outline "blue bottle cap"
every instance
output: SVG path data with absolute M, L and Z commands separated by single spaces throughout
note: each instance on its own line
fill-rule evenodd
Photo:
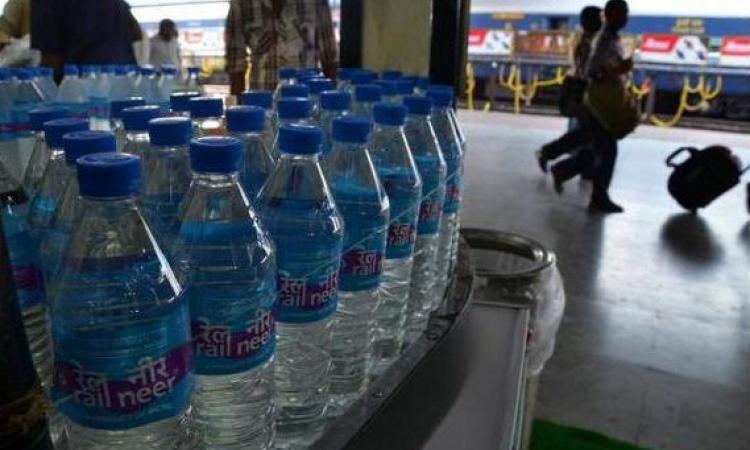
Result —
M 361 102 L 377 102 L 381 101 L 382 95 L 382 89 L 380 86 L 373 84 L 363 84 L 355 86 L 355 97 L 356 101 Z
M 190 145 L 190 155 L 191 167 L 194 172 L 215 173 L 226 173 L 237 172 L 239 168 L 242 151 L 242 144 L 240 140 L 229 137 L 205 137 L 191 140 Z
M 130 98 L 119 100 L 114 100 L 111 102 L 110 113 L 110 119 L 121 119 L 123 110 L 130 107 L 139 106 L 145 105 L 145 100 L 141 97 L 130 97 Z
M 244 92 L 240 94 L 240 102 L 242 105 L 257 106 L 268 110 L 272 108 L 273 96 L 271 92 L 267 90 L 250 90 Z
M 99 68 L 97 65 L 91 64 L 82 64 L 84 65 L 80 65 L 80 73 L 83 77 L 90 74 L 94 74 L 98 72 Z
M 190 112 L 190 99 L 198 97 L 201 95 L 199 92 L 177 92 L 170 95 L 170 110 L 177 112 Z
M 65 133 L 62 138 L 65 155 L 66 165 L 73 166 L 78 158 L 88 154 L 97 153 L 116 152 L 116 140 L 113 133 L 105 131 L 97 131 L 87 130 Z
M 12 74 L 10 70 L 6 68 L 0 68 L 0 80 L 8 80 L 12 78 Z
M 160 108 L 156 105 L 143 105 L 141 106 L 135 106 L 126 108 L 122 110 L 122 118 L 124 129 L 127 131 L 147 131 L 149 121 L 160 116 Z
M 341 111 L 348 110 L 351 105 L 351 93 L 343 91 L 328 90 L 321 93 L 320 96 L 320 105 L 322 110 Z
M 41 66 L 37 68 L 39 75 L 45 77 L 52 77 L 54 74 L 54 70 L 49 67 Z
M 386 70 L 382 71 L 381 76 L 382 80 L 396 80 L 400 79 L 403 75 L 403 72 L 399 70 Z
M 187 145 L 192 137 L 193 133 L 192 124 L 189 118 L 183 117 L 164 117 L 150 120 L 148 124 L 148 129 L 150 141 L 152 145 L 161 146 L 180 146 Z
M 278 114 L 280 119 L 304 119 L 310 117 L 312 110 L 312 104 L 308 98 L 281 98 L 277 104 Z
M 155 74 L 155 70 L 153 66 L 149 65 L 144 65 L 139 67 L 139 70 L 138 68 L 140 74 L 146 76 L 154 75 Z
M 362 144 L 367 143 L 371 128 L 371 122 L 365 118 L 357 117 L 341 117 L 333 120 L 332 127 L 333 140 L 347 143 Z
M 49 148 L 54 148 L 59 149 L 63 147 L 63 142 L 62 138 L 64 134 L 71 132 L 89 130 L 89 123 L 87 119 L 73 118 L 62 118 L 44 122 L 43 127 L 45 135 L 45 138 Z
M 296 77 L 297 75 L 297 69 L 289 67 L 285 67 L 287 68 L 281 68 L 279 71 L 279 78 L 282 79 L 292 79 Z
M 318 68 L 301 68 L 297 70 L 297 74 L 296 75 L 297 79 L 304 78 L 308 78 L 321 77 L 322 75 Z
M 191 118 L 195 119 L 219 117 L 223 115 L 224 108 L 222 99 L 219 97 L 194 97 L 189 100 L 190 106 L 190 112 Z
M 38 132 L 44 130 L 43 126 L 45 122 L 57 119 L 61 119 L 67 117 L 70 111 L 67 107 L 41 107 L 40 108 L 36 108 L 29 111 L 29 116 L 32 130 Z
M 265 127 L 265 121 L 266 117 L 264 109 L 260 107 L 247 105 L 228 107 L 226 114 L 226 122 L 228 130 L 234 132 L 246 132 L 263 131 Z
M 353 74 L 360 69 L 354 68 L 350 68 L 344 67 L 342 68 L 338 68 L 336 71 L 336 76 L 337 80 L 348 81 L 350 81 Z
M 73 64 L 65 64 L 63 70 L 63 74 L 66 76 L 78 76 L 79 74 L 79 69 L 77 65 Z
M 20 68 L 15 71 L 15 76 L 20 80 L 31 80 L 33 77 L 33 71 L 30 70 L 25 68 Z
M 142 167 L 140 157 L 131 154 L 110 152 L 89 154 L 81 157 L 77 160 L 77 174 L 80 194 L 85 197 L 102 198 L 119 198 L 131 196 L 137 194 L 140 190 L 142 178 Z
M 107 74 L 111 74 L 115 72 L 116 65 L 112 64 L 107 64 L 105 65 L 101 65 L 100 68 L 100 73 Z
M 441 85 L 437 86 L 433 85 L 427 89 L 427 96 L 432 100 L 435 107 L 441 108 L 453 106 L 452 105 L 454 95 L 452 87 L 445 85 Z
M 416 115 L 429 115 L 432 107 L 432 101 L 430 98 L 421 96 L 413 95 L 405 96 L 403 102 L 406 107 L 407 107 L 409 114 Z
M 390 80 L 377 80 L 373 83 L 381 87 L 383 96 L 394 96 L 399 94 L 398 87 L 398 81 Z
M 327 78 L 314 78 L 306 82 L 306 84 L 309 88 L 311 94 L 316 95 L 320 95 L 324 91 L 331 90 L 335 89 L 335 85 L 333 81 Z
M 425 90 L 429 87 L 430 83 L 430 78 L 426 76 L 418 76 L 416 79 L 416 86 L 420 88 Z
M 322 133 L 318 127 L 309 125 L 298 125 L 294 124 L 282 126 L 279 131 L 279 149 L 283 152 L 293 154 L 314 154 L 321 152 Z
M 177 73 L 177 67 L 174 65 L 169 64 L 165 64 L 161 66 L 161 69 L 162 73 L 169 75 L 176 75 Z
M 128 74 L 129 70 L 129 68 L 125 65 L 119 65 L 115 67 L 115 75 L 119 76 L 123 76 Z
M 200 68 L 199 67 L 191 66 L 192 67 L 188 67 L 187 70 L 188 74 L 199 74 L 200 70 Z
M 402 95 L 403 96 L 408 95 L 412 95 L 414 90 L 415 82 L 411 80 L 407 79 L 402 79 L 395 82 L 396 83 L 397 91 L 398 95 Z
M 369 84 L 376 80 L 378 77 L 376 73 L 371 71 L 362 69 L 355 72 L 351 77 L 351 83 L 354 85 Z
M 403 126 L 405 122 L 407 112 L 407 108 L 405 106 L 401 105 L 386 103 L 376 103 L 373 108 L 373 117 L 376 124 L 392 126 Z
M 281 98 L 289 98 L 296 97 L 307 98 L 310 93 L 310 89 L 307 85 L 301 84 L 294 84 L 292 85 L 288 85 L 282 86 L 280 90 L 280 94 Z

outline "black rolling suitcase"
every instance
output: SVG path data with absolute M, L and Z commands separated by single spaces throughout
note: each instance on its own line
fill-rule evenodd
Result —
M 742 168 L 740 161 L 727 147 L 716 145 L 700 150 L 690 147 L 684 147 L 677 150 L 668 157 L 666 161 L 667 166 L 675 168 L 668 181 L 668 189 L 673 198 L 683 207 L 692 212 L 707 206 L 714 200 L 738 184 L 742 173 L 747 170 Z M 675 162 L 676 158 L 686 151 L 689 155 L 688 159 L 680 163 Z

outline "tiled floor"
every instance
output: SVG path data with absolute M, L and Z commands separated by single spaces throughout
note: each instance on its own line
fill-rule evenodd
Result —
M 623 141 L 611 196 L 626 208 L 626 214 L 604 217 L 586 212 L 588 186 L 575 180 L 567 183 L 565 195 L 558 196 L 536 166 L 532 151 L 564 130 L 565 122 L 557 118 L 462 112 L 461 116 L 469 142 L 463 224 L 520 233 L 541 241 L 557 252 L 566 284 L 568 303 L 555 354 L 543 373 L 538 402 L 538 416 L 597 431 L 649 448 L 675 450 L 750 450 L 750 216 L 746 209 L 744 185 L 735 188 L 696 217 L 685 214 L 666 192 L 667 169 L 662 162 L 671 151 L 684 144 L 702 146 L 718 142 L 729 145 L 750 164 L 750 136 L 678 129 L 643 127 Z

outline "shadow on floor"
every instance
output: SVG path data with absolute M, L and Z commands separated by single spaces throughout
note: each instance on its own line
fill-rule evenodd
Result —
M 700 215 L 688 213 L 673 214 L 663 225 L 661 231 L 661 239 L 665 247 L 677 258 L 692 265 L 701 266 L 715 265 L 721 261 L 724 255 L 724 250 L 718 242 L 706 221 Z

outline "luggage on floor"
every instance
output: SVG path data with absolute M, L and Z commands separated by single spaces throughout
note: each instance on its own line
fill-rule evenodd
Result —
M 683 207 L 692 212 L 707 206 L 714 200 L 738 184 L 742 173 L 747 170 L 742 168 L 740 160 L 726 146 L 714 145 L 701 150 L 691 147 L 683 147 L 678 149 L 667 158 L 666 165 L 675 169 L 668 180 L 668 189 L 673 198 Z M 674 162 L 682 153 L 688 153 L 688 158 L 682 162 Z

